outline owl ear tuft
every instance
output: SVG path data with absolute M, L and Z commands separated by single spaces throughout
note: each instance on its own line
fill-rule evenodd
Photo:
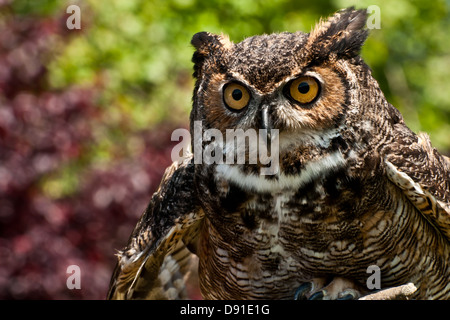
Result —
M 207 32 L 199 32 L 194 35 L 191 41 L 191 43 L 196 49 L 198 53 L 203 55 L 207 55 L 218 49 L 231 47 L 232 44 L 228 37 L 222 34 L 218 35 Z
M 213 55 L 219 56 L 221 52 L 228 50 L 232 47 L 233 43 L 229 40 L 228 36 L 222 34 L 218 35 L 207 32 L 199 32 L 194 35 L 191 41 L 191 45 L 192 44 L 196 50 L 193 55 L 192 60 L 194 64 L 194 77 L 197 78 L 206 58 Z
M 367 16 L 367 10 L 356 10 L 352 7 L 339 11 L 327 20 L 319 22 L 311 32 L 307 43 L 308 51 L 312 54 L 314 59 L 328 59 L 332 56 L 339 58 L 351 58 L 358 55 L 368 35 L 368 30 L 364 28 L 366 24 Z

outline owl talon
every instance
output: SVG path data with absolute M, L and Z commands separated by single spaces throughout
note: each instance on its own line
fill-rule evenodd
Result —
M 317 292 L 316 292 L 310 296 L 308 300 L 324 300 L 324 297 L 326 297 L 326 291 L 322 290 L 321 290 Z
M 354 294 L 350 293 L 348 293 L 346 294 L 336 300 L 356 300 L 357 298 Z
M 313 286 L 311 282 L 307 282 L 302 284 L 297 288 L 297 289 L 294 295 L 294 300 L 306 300 L 306 295 L 312 290 L 312 286 Z
M 294 297 L 295 300 L 357 300 L 361 295 L 361 291 L 354 282 L 340 277 L 336 277 L 330 283 L 324 278 L 315 278 L 308 282 L 306 282 L 300 285 L 295 292 Z

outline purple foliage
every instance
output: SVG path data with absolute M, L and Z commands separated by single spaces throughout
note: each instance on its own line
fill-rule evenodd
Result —
M 47 70 L 46 65 L 52 56 L 55 40 L 64 41 L 67 30 L 60 21 L 50 18 L 18 18 L 6 17 L 0 33 L 0 299 L 104 299 L 115 262 L 114 251 L 125 245 L 131 231 L 160 181 L 163 171 L 170 163 L 170 154 L 173 144 L 170 140 L 170 133 L 174 127 L 164 126 L 148 131 L 132 134 L 146 145 L 137 157 L 124 156 L 106 164 L 101 168 L 94 166 L 85 156 L 95 144 L 93 130 L 102 114 L 108 111 L 94 105 L 101 88 L 83 88 L 69 87 L 58 91 L 49 89 L 46 80 Z M 70 165 L 79 168 L 79 186 L 67 196 L 53 198 L 43 191 L 42 180 Z M 81 268 L 81 290 L 70 290 L 66 287 L 67 267 L 74 264 Z

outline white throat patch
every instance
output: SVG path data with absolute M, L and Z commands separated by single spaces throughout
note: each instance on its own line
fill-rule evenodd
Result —
M 298 189 L 303 186 L 324 174 L 331 171 L 342 167 L 346 163 L 340 151 L 336 151 L 316 161 L 307 163 L 298 175 L 286 175 L 282 173 L 279 174 L 277 179 L 271 179 L 267 176 L 254 174 L 245 174 L 237 165 L 219 164 L 216 168 L 216 178 L 222 178 L 237 185 L 246 190 L 251 190 L 259 192 L 279 192 L 288 189 Z

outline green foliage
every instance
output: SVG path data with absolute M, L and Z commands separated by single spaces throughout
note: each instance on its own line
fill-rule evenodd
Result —
M 47 16 L 55 13 L 57 9 L 64 10 L 64 4 L 62 1 L 54 0 L 42 0 L 38 1 L 30 0 L 17 0 L 12 2 L 12 6 L 14 10 L 14 13 L 20 16 L 24 16 L 32 14 L 32 15 L 36 15 Z M 4 2 L 9 2 L 8 0 Z
M 187 123 L 193 82 L 191 78 L 192 66 L 190 60 L 193 51 L 189 43 L 193 34 L 199 31 L 223 32 L 229 35 L 235 43 L 250 35 L 273 32 L 302 30 L 308 32 L 321 16 L 326 17 L 341 8 L 351 6 L 362 8 L 372 5 L 379 6 L 381 14 L 381 29 L 373 29 L 362 53 L 390 102 L 402 112 L 408 125 L 415 131 L 425 131 L 429 133 L 435 146 L 443 150 L 450 150 L 450 47 L 450 27 L 449 2 L 444 0 L 433 1 L 433 5 L 424 0 L 409 1 L 367 0 L 362 1 L 346 0 L 297 1 L 291 0 L 258 1 L 242 0 L 112 0 L 107 2 L 91 0 L 80 3 L 82 11 L 82 35 L 73 38 L 62 54 L 50 64 L 50 84 L 57 89 L 69 85 L 102 86 L 101 107 L 108 109 L 103 125 L 108 129 L 104 139 L 110 138 L 120 126 L 119 132 L 150 128 L 160 122 Z M 45 1 L 47 6 L 56 5 L 54 1 Z M 38 5 L 35 10 L 49 12 L 48 8 L 44 10 Z M 28 6 L 35 2 L 29 1 Z

